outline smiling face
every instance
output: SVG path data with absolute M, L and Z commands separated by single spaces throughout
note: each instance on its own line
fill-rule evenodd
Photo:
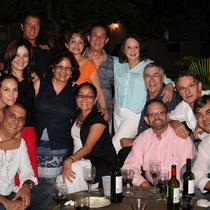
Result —
M 54 75 L 54 79 L 58 82 L 67 83 L 70 77 L 71 77 L 72 71 L 72 66 L 69 60 L 70 59 L 64 58 L 63 60 L 56 65 L 53 69 Z
M 21 46 L 17 48 L 17 52 L 15 58 L 12 60 L 11 65 L 13 71 L 23 71 L 29 63 L 29 52 L 25 46 Z
M 133 38 L 128 38 L 126 41 L 125 45 L 124 52 L 129 62 L 130 61 L 138 61 L 140 57 L 140 46 L 137 40 Z
M 201 96 L 202 92 L 202 84 L 201 82 L 197 83 L 194 81 L 193 77 L 189 76 L 183 76 L 178 79 L 177 84 L 178 91 L 183 100 L 189 104 L 191 108 L 193 108 L 195 100 L 199 97 Z
M 208 101 L 207 104 L 200 108 L 196 110 L 195 115 L 196 118 L 199 126 L 205 131 L 208 133 L 210 133 L 210 101 Z
M 10 106 L 14 104 L 18 96 L 18 83 L 13 79 L 5 79 L 5 80 L 1 82 L 0 93 L 0 99 L 1 103 L 5 106 L 8 105 Z
M 109 37 L 108 39 L 105 29 L 101 27 L 94 27 L 91 32 L 91 34 L 87 36 L 87 38 L 90 44 L 91 49 L 94 49 L 96 51 L 102 51 L 104 47 L 107 43 L 109 41 Z
M 12 137 L 12 138 L 16 136 L 23 128 L 25 123 L 26 115 L 26 111 L 21 107 L 17 105 L 13 105 L 7 108 L 6 113 L 3 114 L 3 116 L 1 124 L 1 128 L 6 137 Z
M 154 103 L 149 104 L 147 108 L 147 114 L 144 118 L 147 124 L 152 128 L 154 132 L 159 131 L 157 132 L 162 133 L 166 130 L 169 119 L 169 115 L 166 111 L 165 107 L 161 104 L 157 102 L 152 102 Z
M 40 28 L 40 22 L 39 18 L 30 16 L 29 15 L 26 19 L 24 24 L 21 24 L 21 28 L 23 32 L 23 38 L 28 39 L 26 40 L 32 41 L 36 40 L 39 34 Z
M 81 55 L 83 52 L 85 44 L 83 39 L 78 35 L 77 34 L 73 34 L 68 43 L 65 43 L 66 46 L 69 51 L 73 53 L 73 55 Z
M 87 112 L 91 111 L 97 100 L 97 99 L 92 89 L 88 86 L 84 86 L 80 88 L 77 94 L 76 99 L 77 106 L 83 111 L 87 111 Z
M 159 67 L 148 67 L 144 72 L 144 78 L 145 84 L 148 90 L 150 95 L 150 99 L 154 98 L 157 95 L 161 88 L 163 84 L 164 79 L 164 75 L 161 74 L 160 69 Z

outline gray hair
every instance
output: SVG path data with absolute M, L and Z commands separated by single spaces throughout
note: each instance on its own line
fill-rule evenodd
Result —
M 144 69 L 143 74 L 144 75 L 146 70 L 149 68 L 156 67 L 158 67 L 160 71 L 160 74 L 163 75 L 164 75 L 164 69 L 158 64 L 154 62 L 150 62 L 152 63 L 147 64 Z

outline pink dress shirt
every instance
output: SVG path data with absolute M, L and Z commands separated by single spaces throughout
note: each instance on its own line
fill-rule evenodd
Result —
M 174 164 L 177 166 L 177 177 L 180 181 L 180 170 L 182 166 L 186 163 L 186 158 L 192 158 L 197 155 L 197 151 L 193 144 L 189 136 L 187 139 L 183 139 L 177 136 L 172 128 L 169 124 L 168 127 L 162 135 L 161 141 L 157 139 L 156 135 L 151 128 L 148 129 L 139 135 L 138 135 L 133 144 L 132 149 L 130 153 L 124 163 L 122 169 L 129 169 L 133 168 L 135 171 L 135 173 L 132 184 L 135 186 L 140 186 L 142 182 L 146 181 L 142 175 L 142 168 L 145 172 L 146 179 L 150 182 L 152 182 L 152 178 L 149 172 L 149 160 L 161 160 L 161 170 L 169 170 L 169 177 L 171 177 L 170 173 L 171 169 L 171 165 Z

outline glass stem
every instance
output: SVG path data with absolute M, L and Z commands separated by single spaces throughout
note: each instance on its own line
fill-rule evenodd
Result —
M 154 178 L 154 182 L 153 183 L 154 187 L 153 192 L 156 193 L 156 187 L 157 183 L 156 182 L 156 178 Z
M 127 183 L 127 192 L 130 192 L 130 183 Z
M 88 193 L 90 196 L 91 190 L 91 184 L 88 184 Z
M 61 206 L 62 205 L 58 204 L 58 210 L 61 210 Z

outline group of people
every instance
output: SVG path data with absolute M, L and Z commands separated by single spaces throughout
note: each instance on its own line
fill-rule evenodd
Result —
M 69 193 L 87 189 L 87 184 L 83 177 L 83 166 L 92 164 L 96 166 L 96 174 L 95 183 L 101 184 L 101 176 L 109 175 L 117 152 L 119 154 L 122 170 L 132 167 L 135 171 L 133 185 L 140 186 L 150 186 L 152 179 L 148 172 L 150 160 L 156 159 L 161 161 L 161 169 L 170 170 L 171 164 L 176 164 L 179 174 L 187 159 L 198 156 L 193 167 L 196 177 L 196 185 L 203 194 L 210 189 L 210 181 L 207 175 L 209 171 L 208 151 L 209 121 L 210 91 L 203 91 L 201 82 L 195 73 L 189 70 L 180 72 L 175 83 L 165 75 L 163 68 L 158 64 L 148 58 L 140 38 L 134 34 L 128 34 L 125 38 L 120 50 L 119 57 L 113 57 L 105 52 L 104 48 L 109 40 L 109 31 L 107 27 L 100 24 L 92 25 L 87 38 L 81 30 L 74 30 L 68 33 L 64 41 L 65 50 L 52 56 L 49 50 L 45 49 L 38 45 L 37 40 L 41 25 L 41 19 L 34 13 L 30 12 L 25 15 L 21 23 L 23 37 L 10 42 L 5 52 L 4 69 L 0 71 L 0 107 L 1 111 L 0 120 L 0 168 L 3 172 L 0 176 L 1 187 L 0 192 L 0 209 L 11 209 L 15 207 L 19 209 L 44 209 L 51 200 L 51 184 L 57 181 L 66 182 Z M 202 140 L 197 152 L 193 142 L 198 138 Z M 112 119 L 114 126 L 114 135 L 111 137 Z M 190 129 L 194 135 L 189 137 Z M 114 101 L 112 88 L 114 84 Z

